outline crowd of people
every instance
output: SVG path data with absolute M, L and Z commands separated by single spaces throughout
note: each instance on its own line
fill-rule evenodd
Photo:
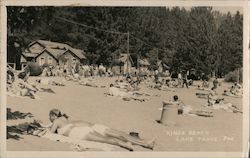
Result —
M 33 99 L 40 99 L 37 93 L 43 91 L 42 85 L 61 86 L 67 86 L 65 82 L 75 82 L 81 86 L 86 86 L 96 88 L 106 88 L 102 84 L 101 86 L 96 83 L 96 77 L 108 77 L 112 76 L 111 71 L 107 70 L 102 64 L 98 67 L 82 66 L 75 64 L 69 69 L 62 69 L 58 66 L 54 68 L 48 67 L 44 67 L 40 78 L 36 79 L 34 83 L 29 82 L 30 75 L 29 71 L 18 72 L 9 67 L 7 71 L 7 91 L 10 96 L 15 96 L 22 97 L 27 96 Z M 62 115 L 61 110 L 55 109 L 50 111 L 50 119 L 52 123 L 50 127 L 46 127 L 50 132 L 60 134 L 69 137 L 91 141 L 101 142 L 120 146 L 129 150 L 133 150 L 133 145 L 139 145 L 148 148 L 153 149 L 154 145 L 154 141 L 146 141 L 138 137 L 135 137 L 123 132 L 106 127 L 107 126 L 93 124 L 84 122 L 79 123 L 70 122 L 66 116 Z M 178 89 L 187 88 L 187 90 L 195 86 L 193 80 L 188 80 L 187 74 L 182 75 L 180 72 L 176 78 L 172 78 L 170 74 L 164 77 L 160 76 L 159 72 L 155 71 L 153 76 L 126 75 L 118 77 L 115 81 L 107 85 L 105 95 L 120 98 L 125 101 L 131 101 L 131 100 L 143 102 L 148 100 L 155 95 L 153 95 L 141 90 L 142 85 L 147 88 L 168 92 L 174 92 Z M 213 85 L 210 89 L 208 80 L 202 80 L 201 85 L 198 85 L 198 89 L 208 93 L 195 93 L 200 98 L 208 99 L 205 105 L 206 108 L 218 109 L 222 109 L 229 112 L 242 113 L 238 107 L 230 103 L 226 103 L 224 98 L 220 97 L 217 93 L 216 90 L 220 88 L 221 84 L 216 77 L 212 82 Z M 178 111 L 176 115 L 180 114 L 185 115 L 212 117 L 213 115 L 211 111 L 203 110 L 193 110 L 193 108 L 179 99 L 178 95 L 175 95 L 169 103 L 177 105 Z M 229 89 L 224 91 L 225 92 L 221 95 L 242 97 L 242 86 L 238 83 L 234 83 Z M 60 80 L 54 80 L 54 78 L 48 76 L 56 76 L 60 78 Z
M 102 64 L 98 65 L 100 66 L 94 65 L 80 65 L 80 64 L 76 62 L 71 65 L 73 66 L 67 66 L 69 65 L 65 64 L 62 66 L 57 65 L 55 66 L 45 66 L 41 75 L 41 76 L 45 77 L 56 76 L 62 77 L 64 76 L 77 74 L 84 77 L 101 76 L 99 77 L 106 76 L 113 76 L 114 73 L 113 73 L 109 67 L 108 69 Z

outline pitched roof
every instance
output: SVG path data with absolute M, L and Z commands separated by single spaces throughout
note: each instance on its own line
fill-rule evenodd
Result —
M 62 43 L 49 41 L 43 40 L 37 40 L 37 42 L 44 46 L 44 47 L 54 49 L 68 49 L 71 47 L 69 45 Z
M 72 49 L 68 49 L 70 50 L 78 57 L 81 59 L 86 59 L 86 58 L 83 53 L 84 53 L 84 51 L 79 49 L 71 48 Z
M 23 52 L 25 53 L 21 53 L 26 57 L 35 57 L 39 54 L 37 53 L 33 53 Z
M 39 40 L 35 41 L 30 44 L 29 45 L 30 48 L 33 44 L 38 43 L 42 46 L 48 51 L 56 58 L 58 59 L 62 54 L 68 50 L 69 50 L 73 53 L 79 58 L 82 59 L 86 59 L 86 58 L 83 53 L 84 53 L 84 51 L 79 49 L 74 48 L 73 49 L 70 45 L 62 43 L 49 41 L 43 40 Z M 43 52 L 44 50 L 40 52 L 39 53 L 39 54 Z M 36 56 L 34 55 L 35 58 L 38 54 L 36 54 Z
M 46 52 L 56 60 L 58 60 L 58 58 L 54 55 L 56 54 L 52 54 L 49 50 L 45 48 L 45 49 L 42 50 L 41 53 L 38 54 L 35 58 L 39 57 L 41 55 L 45 52 Z M 54 51 L 53 53 L 55 53 Z
M 46 48 L 47 51 L 51 53 L 54 57 L 58 59 L 65 51 L 66 50 L 56 49 Z

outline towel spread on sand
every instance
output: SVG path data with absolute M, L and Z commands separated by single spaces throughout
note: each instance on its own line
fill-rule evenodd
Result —
M 91 141 L 82 140 L 74 139 L 61 135 L 48 132 L 44 132 L 46 133 L 40 136 L 43 138 L 45 138 L 53 141 L 57 141 L 61 142 L 68 143 L 72 144 L 75 150 L 80 151 L 93 150 L 93 149 L 105 151 L 112 151 L 116 148 L 117 148 L 116 146 L 104 143 L 102 143 Z

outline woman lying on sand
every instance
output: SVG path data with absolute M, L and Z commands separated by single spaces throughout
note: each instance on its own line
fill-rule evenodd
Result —
M 133 151 L 133 145 L 138 145 L 153 150 L 154 144 L 155 143 L 154 139 L 147 141 L 138 137 L 132 136 L 124 132 L 112 129 L 106 126 L 97 124 L 93 124 L 88 122 L 80 121 L 71 121 L 69 120 L 67 115 L 63 114 L 60 110 L 56 109 L 52 109 L 49 114 L 49 118 L 52 123 L 50 127 L 49 126 L 50 132 L 55 133 L 69 137 L 73 139 L 92 141 L 110 144 L 119 146 L 127 149 L 131 151 Z

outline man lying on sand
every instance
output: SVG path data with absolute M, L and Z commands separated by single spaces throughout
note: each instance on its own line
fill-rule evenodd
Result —
M 79 74 L 77 73 L 73 73 L 75 74 L 69 74 L 65 75 L 65 80 L 69 81 L 73 81 L 76 82 L 80 80 L 81 80 L 81 78 Z
M 43 78 L 41 79 L 37 79 L 36 82 L 37 83 L 45 85 L 62 86 L 64 86 L 66 85 L 62 82 L 56 81 L 50 78 Z
M 206 91 L 210 91 L 210 89 L 202 86 L 202 88 L 199 84 L 197 88 L 199 90 Z
M 133 100 L 144 101 L 149 99 L 145 97 L 141 97 L 144 96 L 142 95 L 149 96 L 149 94 L 141 93 L 137 91 L 127 92 L 123 91 L 116 87 L 115 88 L 113 84 L 110 84 L 109 91 L 108 90 L 108 95 L 112 96 L 121 97 L 123 100 L 130 101 L 132 98 Z
M 131 136 L 131 135 L 124 132 L 113 129 L 103 125 L 95 124 L 83 121 L 71 121 L 69 120 L 67 115 L 63 114 L 60 110 L 56 109 L 52 109 L 49 114 L 49 118 L 52 124 L 48 127 L 48 132 L 52 133 L 56 133 L 60 135 L 63 135 L 70 138 L 74 139 L 91 141 L 105 143 L 119 146 L 128 150 L 133 151 L 134 149 L 133 145 L 137 145 L 153 150 L 154 144 L 155 144 L 155 140 L 153 139 L 148 141 L 140 138 L 140 137 Z M 34 134 L 36 133 L 35 131 Z
M 87 79 L 83 79 L 79 81 L 79 84 L 84 86 L 93 87 L 98 87 L 93 81 L 85 80 Z

